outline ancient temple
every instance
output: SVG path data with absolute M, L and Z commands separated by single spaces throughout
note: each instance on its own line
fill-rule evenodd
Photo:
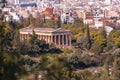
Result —
M 37 37 L 40 41 L 42 39 L 46 41 L 46 42 L 51 44 L 52 42 L 56 47 L 63 48 L 70 48 L 71 46 L 71 31 L 70 30 L 66 30 L 61 28 L 53 29 L 55 28 L 38 28 L 28 27 L 20 29 L 19 33 L 20 31 L 20 39 L 21 41 L 27 39 L 25 40 L 29 40 L 30 39 L 30 35 L 34 34 L 33 33 L 33 30 L 37 36 Z

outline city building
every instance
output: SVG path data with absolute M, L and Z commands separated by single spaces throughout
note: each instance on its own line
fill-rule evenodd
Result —
M 112 2 L 112 0 L 105 0 L 106 5 L 107 4 L 111 4 Z
M 33 30 L 37 36 L 38 39 L 40 40 L 44 40 L 48 43 L 52 44 L 53 43 L 56 47 L 63 48 L 71 48 L 71 31 L 70 30 L 66 30 L 61 28 L 56 29 L 52 28 L 38 28 L 28 27 L 20 29 L 20 39 L 21 41 L 25 40 L 29 40 L 30 38 L 30 34 L 31 36 L 33 34 Z

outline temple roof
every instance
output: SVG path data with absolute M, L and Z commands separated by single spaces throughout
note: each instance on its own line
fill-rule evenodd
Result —
M 50 32 L 48 33 L 57 32 L 55 33 L 60 32 L 69 32 L 71 30 L 66 30 L 62 28 L 56 28 L 58 29 L 52 28 L 38 28 L 30 27 L 26 27 L 21 29 L 20 28 L 20 32 L 33 32 L 34 31 L 38 33 L 41 33 Z

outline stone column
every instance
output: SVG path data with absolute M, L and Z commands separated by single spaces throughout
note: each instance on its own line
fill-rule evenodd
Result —
M 69 46 L 71 46 L 71 35 L 69 35 Z
M 50 34 L 50 38 L 49 42 L 52 43 L 53 41 L 52 37 L 53 38 L 52 34 L 51 36 Z
M 64 33 L 62 36 L 62 46 L 64 46 Z
M 24 34 L 25 40 L 26 38 L 26 34 Z
M 27 34 L 25 34 L 25 38 L 27 41 Z
M 54 38 L 54 34 L 52 37 L 52 42 L 54 43 L 55 42 Z
M 39 40 L 41 40 L 41 36 L 39 34 Z
M 40 35 L 38 35 L 38 39 L 40 40 Z
M 29 40 L 29 34 L 27 34 L 27 40 Z
M 68 46 L 68 35 L 65 35 L 66 39 L 66 46 Z
M 53 43 L 53 35 L 51 35 L 51 43 Z
M 48 39 L 50 40 L 48 40 L 50 44 L 52 42 L 51 37 L 51 36 L 50 34 Z
M 47 35 L 45 35 L 45 40 L 47 44 Z
M 44 39 L 47 43 L 47 37 L 48 36 L 44 35 L 45 39 Z
M 22 40 L 22 34 L 20 34 L 20 40 Z
M 37 39 L 39 40 L 39 35 L 37 35 Z
M 49 44 L 49 35 L 47 35 L 47 41 Z
M 41 35 L 39 35 L 39 40 L 41 40 Z
M 50 36 L 46 35 L 46 40 L 47 44 L 49 41 L 49 37 Z
M 26 38 L 24 33 L 24 35 L 24 41 Z
M 24 34 L 24 38 L 26 41 L 26 34 Z
M 30 40 L 30 34 L 26 34 L 28 35 L 28 40 Z
M 58 45 L 62 45 L 60 43 L 60 35 L 58 35 Z
M 41 40 L 43 40 L 43 35 L 41 35 Z
M 24 40 L 26 38 L 24 33 Z
M 23 34 L 24 36 L 24 40 L 25 38 L 25 34 Z
M 23 38 L 24 41 L 24 34 L 22 34 Z
M 55 42 L 54 42 L 56 46 L 56 40 L 57 40 L 56 37 L 56 35 L 54 35 L 54 40 Z
M 26 41 L 26 34 L 24 34 L 25 38 Z
M 23 40 L 23 34 L 21 34 L 21 40 Z
M 40 35 L 40 41 L 42 39 L 42 35 Z
M 42 40 L 42 35 L 40 35 L 40 40 Z
M 50 43 L 50 36 L 48 36 L 48 43 Z
M 49 43 L 51 43 L 52 42 L 51 37 L 50 35 L 49 37 Z
M 28 34 L 26 34 L 26 38 L 28 41 Z
M 45 35 L 43 35 L 43 40 L 45 40 Z

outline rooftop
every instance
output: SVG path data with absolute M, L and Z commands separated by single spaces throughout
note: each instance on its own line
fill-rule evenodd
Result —
M 56 32 L 69 32 L 71 30 L 67 30 L 60 28 L 54 29 L 56 28 L 37 28 L 31 27 L 28 27 L 20 29 L 20 32 L 32 32 L 32 31 L 44 33 L 45 32 L 51 32 L 49 33 Z

